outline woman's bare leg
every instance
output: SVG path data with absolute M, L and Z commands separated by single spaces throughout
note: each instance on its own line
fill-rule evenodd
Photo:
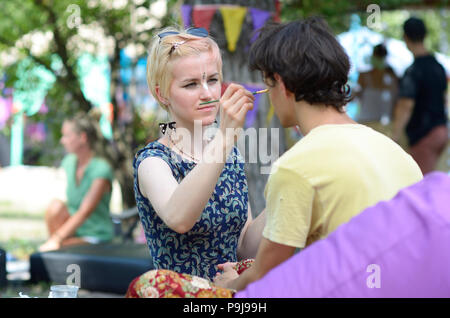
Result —
M 51 200 L 51 202 L 47 210 L 45 215 L 45 219 L 48 231 L 50 238 L 70 217 L 66 204 L 58 199 Z M 77 245 L 89 244 L 90 243 L 81 238 L 75 237 L 71 237 L 64 239 L 61 243 L 61 247 Z
M 64 247 L 76 245 L 83 245 L 90 244 L 90 243 L 81 238 L 77 237 L 70 237 L 68 238 L 63 240 L 61 244 L 61 247 Z
M 45 219 L 49 235 L 51 236 L 69 219 L 70 215 L 66 206 L 65 203 L 60 200 L 55 199 L 51 201 L 51 202 L 45 214 Z

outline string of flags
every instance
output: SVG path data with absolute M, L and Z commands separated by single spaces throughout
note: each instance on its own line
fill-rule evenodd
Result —
M 274 20 L 279 20 L 279 6 L 277 6 L 277 11 L 274 16 L 272 12 L 256 8 L 232 5 L 185 5 L 187 4 L 181 6 L 181 16 L 182 22 L 185 28 L 192 27 L 203 27 L 209 31 L 211 23 L 216 12 L 220 12 L 223 19 L 225 34 L 227 41 L 227 47 L 230 52 L 234 52 L 236 49 L 236 45 L 239 39 L 245 17 L 249 14 L 253 24 L 253 28 L 255 31 L 259 29 L 273 16 Z M 258 33 L 254 33 L 250 41 L 252 43 L 256 38 Z

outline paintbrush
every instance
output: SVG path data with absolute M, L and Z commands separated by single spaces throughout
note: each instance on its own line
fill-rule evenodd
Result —
M 263 89 L 265 90 L 261 90 L 253 92 L 252 93 L 253 95 L 265 93 L 269 90 L 267 89 Z M 200 105 L 204 105 L 212 103 L 218 102 L 221 100 L 211 100 L 213 101 L 209 101 L 198 104 Z

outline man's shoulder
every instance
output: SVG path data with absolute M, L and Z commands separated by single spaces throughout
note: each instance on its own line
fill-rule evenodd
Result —
M 443 66 L 433 54 L 431 54 L 415 59 L 413 63 L 406 69 L 405 74 L 408 72 L 421 72 L 422 70 L 426 70 L 430 68 L 431 67 L 437 67 L 443 69 L 441 70 L 445 70 Z
M 320 134 L 308 134 L 298 141 L 277 159 L 274 165 L 277 169 L 282 169 L 290 172 L 294 175 L 302 172 L 303 171 L 311 171 L 315 170 L 315 166 L 318 165 L 325 160 L 326 155 L 329 151 L 329 149 L 333 142 L 329 143 L 324 135 Z
M 421 67 L 417 65 L 416 62 L 412 62 L 414 63 L 412 64 L 405 69 L 407 70 L 405 70 L 402 78 L 404 78 L 412 75 Z

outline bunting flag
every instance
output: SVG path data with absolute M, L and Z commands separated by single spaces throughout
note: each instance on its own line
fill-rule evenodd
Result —
M 212 20 L 217 9 L 215 6 L 195 6 L 192 10 L 192 17 L 193 23 L 195 27 L 202 27 L 209 31 Z
M 220 8 L 221 13 L 223 17 L 225 31 L 225 35 L 227 39 L 228 49 L 230 52 L 234 52 L 236 49 L 236 45 L 239 39 L 242 27 L 243 22 L 247 12 L 247 7 L 241 7 L 225 6 Z
M 247 115 L 246 116 L 245 128 L 252 127 L 256 119 L 259 107 L 260 99 L 263 94 L 257 94 L 253 96 L 255 97 L 254 103 L 254 106 L 252 110 L 248 111 Z M 248 84 L 240 84 L 243 85 L 248 91 L 253 92 L 261 90 L 265 88 L 264 86 Z
M 276 15 L 275 16 L 274 20 L 275 22 L 279 22 L 281 21 L 280 16 L 281 18 L 281 9 L 282 5 L 280 1 L 281 0 L 275 0 Z
M 258 32 L 255 32 L 264 26 L 267 21 L 271 16 L 271 12 L 254 8 L 250 8 L 250 12 L 252 19 L 253 23 L 253 27 L 255 31 L 250 41 L 252 43 L 256 40 L 259 34 Z
M 273 14 L 272 12 L 255 8 L 249 8 L 241 6 L 227 5 L 181 5 L 181 19 L 184 26 L 186 28 L 193 26 L 198 27 L 203 27 L 209 31 L 212 20 L 217 10 L 221 12 L 223 19 L 225 34 L 227 41 L 229 51 L 234 52 L 241 33 L 244 20 L 249 10 L 252 18 L 253 26 L 255 31 L 263 27 L 269 18 L 273 17 L 275 21 L 279 21 L 279 16 L 281 8 L 281 3 L 276 0 L 276 12 Z M 253 43 L 256 39 L 258 35 L 256 31 L 252 36 L 250 43 Z
M 192 6 L 190 5 L 182 5 L 181 8 L 181 18 L 185 29 L 189 28 L 191 25 L 191 16 Z

